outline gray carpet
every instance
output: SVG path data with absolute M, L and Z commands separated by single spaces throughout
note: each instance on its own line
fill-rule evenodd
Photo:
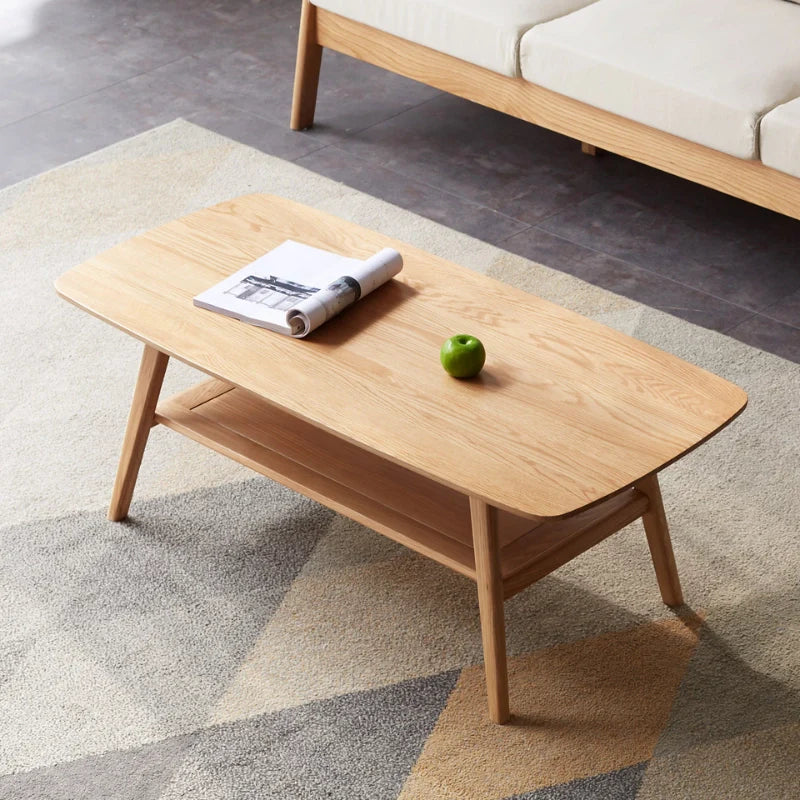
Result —
M 403 800 L 629 798 L 796 798 L 800 742 L 800 484 L 796 476 L 800 458 L 800 366 L 580 282 L 180 120 L 0 192 L 0 266 L 2 270 L 0 455 L 0 798 L 399 798 Z M 553 300 L 690 360 L 741 385 L 751 395 L 748 409 L 729 429 L 663 473 L 662 483 L 687 602 L 697 616 L 677 617 L 661 604 L 641 527 L 638 522 L 508 602 L 507 619 L 514 725 L 499 728 L 486 721 L 476 596 L 472 583 L 166 430 L 153 431 L 128 523 L 108 523 L 105 512 L 139 356 L 137 343 L 56 298 L 51 282 L 59 273 L 113 244 L 184 213 L 251 191 L 278 193 L 338 214 Z M 189 386 L 199 377 L 186 367 L 170 365 L 166 392 Z

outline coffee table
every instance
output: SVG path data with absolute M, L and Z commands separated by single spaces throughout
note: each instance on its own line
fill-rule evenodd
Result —
M 192 214 L 118 245 L 65 273 L 55 284 L 59 295 L 145 343 L 109 511 L 111 521 L 126 517 L 151 426 L 161 423 L 343 514 L 474 580 L 477 584 L 490 717 L 499 724 L 509 719 L 503 601 L 641 516 L 663 601 L 672 607 L 683 602 L 656 473 L 718 432 L 744 409 L 747 395 L 738 387 L 698 367 L 556 305 L 329 214 L 273 196 L 251 194 Z M 303 340 L 296 340 L 192 306 L 192 297 L 288 238 L 360 258 L 389 245 L 405 258 L 402 274 Z M 485 368 L 477 378 L 461 382 L 446 375 L 438 361 L 439 346 L 447 336 L 466 332 L 480 337 L 489 352 Z M 171 356 L 211 376 L 194 388 L 159 402 L 162 379 Z

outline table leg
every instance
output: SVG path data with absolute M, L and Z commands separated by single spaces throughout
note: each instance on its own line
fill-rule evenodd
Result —
M 109 520 L 120 521 L 127 516 L 144 451 L 153 422 L 155 410 L 169 358 L 167 355 L 145 344 L 135 388 L 108 515 Z
M 496 724 L 505 724 L 509 718 L 509 706 L 503 592 L 497 531 L 497 511 L 479 498 L 470 497 L 470 506 L 483 646 L 490 718 Z
M 670 538 L 669 531 L 657 475 L 653 474 L 636 483 L 636 488 L 648 497 L 649 507 L 642 517 L 655 571 L 663 601 L 666 605 L 675 606 L 683 604 L 683 596 Z

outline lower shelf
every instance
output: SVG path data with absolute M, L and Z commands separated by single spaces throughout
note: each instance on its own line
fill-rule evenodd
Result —
M 177 431 L 393 539 L 474 580 L 475 570 L 468 497 L 289 415 L 256 396 L 218 380 L 210 380 L 158 404 L 155 422 Z M 647 498 L 633 488 L 587 510 L 561 520 L 532 520 L 501 511 L 497 512 L 503 581 L 507 598 L 642 515 L 647 507 Z

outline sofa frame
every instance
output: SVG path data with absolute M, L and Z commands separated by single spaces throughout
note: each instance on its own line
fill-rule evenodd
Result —
M 297 131 L 313 126 L 323 48 L 328 48 L 578 140 L 584 152 L 592 155 L 600 148 L 800 220 L 800 179 L 766 166 L 759 161 L 741 159 L 563 96 L 520 78 L 509 77 L 406 40 L 317 7 L 307 0 L 302 2 L 293 100 L 290 126 Z

